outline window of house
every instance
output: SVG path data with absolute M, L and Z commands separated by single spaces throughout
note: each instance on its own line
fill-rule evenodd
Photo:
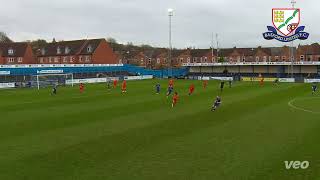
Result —
M 239 61 L 240 63 L 241 58 L 239 55 L 237 58 L 238 63 Z
M 207 63 L 208 58 L 206 57 L 204 57 L 204 62 Z
M 90 53 L 92 52 L 92 46 L 90 44 L 87 48 L 87 52 Z
M 59 46 L 57 49 L 57 54 L 61 54 L 61 48 Z
M 160 58 L 157 58 L 157 64 L 160 64 Z
M 70 48 L 69 47 L 65 47 L 65 54 L 69 54 L 70 52 Z
M 58 63 L 59 62 L 59 58 L 57 57 L 54 58 L 54 63 Z
M 190 57 L 187 58 L 187 63 L 190 63 Z
M 196 63 L 197 62 L 197 58 L 195 56 L 193 59 L 193 63 Z
M 215 62 L 215 57 L 212 57 L 212 62 Z
M 300 58 L 301 61 L 304 61 L 304 55 L 301 55 Z
M 275 61 L 279 61 L 279 56 L 275 56 Z
M 83 61 L 82 56 L 79 56 L 79 62 L 82 62 Z
M 180 63 L 183 63 L 183 60 L 185 59 L 181 58 L 180 59 Z
M 46 52 L 44 48 L 41 49 L 41 54 L 44 55 L 45 55 Z
M 42 57 L 40 59 L 40 63 L 43 63 L 44 61 Z
M 261 60 L 260 59 L 257 55 L 256 60 L 257 61 Z
M 63 57 L 63 63 L 67 63 L 67 57 Z
M 50 62 L 48 63 L 52 63 L 52 58 L 50 56 L 48 61 Z
M 151 63 L 151 59 L 150 57 L 148 61 L 149 63 L 150 65 Z
M 282 61 L 286 61 L 286 57 L 284 56 L 282 56 Z
M 245 62 L 246 59 L 244 55 L 242 58 L 243 63 L 244 62 Z
M 309 57 L 308 55 L 308 61 L 311 61 L 312 60 L 310 55 Z
M 14 50 L 11 48 L 9 48 L 8 51 L 8 55 L 14 55 Z
M 74 57 L 71 56 L 70 59 L 70 63 L 73 63 L 74 61 Z
M 7 59 L 8 63 L 14 63 L 14 58 L 9 58 Z
M 86 57 L 85 61 L 88 62 L 90 61 L 90 56 L 86 56 Z
M 18 63 L 22 63 L 23 61 L 22 57 L 19 57 L 18 59 Z
M 320 61 L 320 57 L 318 57 L 318 61 Z
M 272 60 L 272 56 L 269 56 L 269 62 L 273 61 Z
M 264 56 L 263 59 L 264 62 L 268 61 L 267 60 L 267 56 Z

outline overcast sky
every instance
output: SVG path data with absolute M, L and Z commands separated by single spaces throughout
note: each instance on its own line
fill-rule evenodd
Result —
M 290 0 L 2 0 L 2 5 L 0 7 L 0 31 L 5 31 L 13 40 L 18 41 L 31 40 L 40 38 L 52 41 L 54 37 L 58 40 L 68 40 L 88 38 L 103 38 L 112 37 L 121 43 L 132 42 L 135 44 L 148 44 L 156 46 L 168 47 L 168 22 L 167 9 L 171 8 L 175 9 L 175 15 L 172 20 L 173 46 L 177 48 L 183 48 L 191 46 L 198 48 L 207 48 L 211 46 L 212 33 L 218 33 L 221 47 L 254 47 L 259 45 L 266 46 L 281 46 L 285 44 L 274 41 L 267 41 L 263 39 L 262 33 L 267 31 L 266 25 L 272 25 L 271 8 L 290 7 Z M 305 31 L 311 33 L 309 41 L 296 41 L 295 44 L 303 44 L 316 42 L 320 42 L 320 14 L 319 10 L 320 4 L 320 0 L 297 0 L 296 7 L 301 8 L 301 13 L 302 17 L 300 25 L 306 25 Z

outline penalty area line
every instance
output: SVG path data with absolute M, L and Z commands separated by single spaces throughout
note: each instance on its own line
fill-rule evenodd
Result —
M 320 114 L 320 112 L 317 112 L 306 109 L 302 107 L 299 107 L 293 104 L 297 99 L 298 101 L 298 98 L 297 98 L 295 99 L 294 99 L 288 102 L 288 106 L 294 109 L 310 113 L 315 114 Z M 300 98 L 300 100 L 311 99 L 320 99 L 320 97 L 311 97 L 307 98 Z

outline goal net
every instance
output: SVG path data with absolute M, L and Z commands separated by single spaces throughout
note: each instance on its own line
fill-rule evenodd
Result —
M 36 87 L 37 89 L 49 87 L 56 86 L 54 85 L 61 86 L 65 86 L 67 80 L 71 80 L 72 83 L 73 81 L 73 74 L 44 74 L 42 75 L 35 75 L 31 77 L 31 85 L 32 87 Z M 73 86 L 73 83 L 70 84 Z

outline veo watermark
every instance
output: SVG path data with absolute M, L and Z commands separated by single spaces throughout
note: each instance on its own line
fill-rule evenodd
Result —
M 289 170 L 290 169 L 307 169 L 310 165 L 309 161 L 284 161 L 285 165 L 285 168 Z

